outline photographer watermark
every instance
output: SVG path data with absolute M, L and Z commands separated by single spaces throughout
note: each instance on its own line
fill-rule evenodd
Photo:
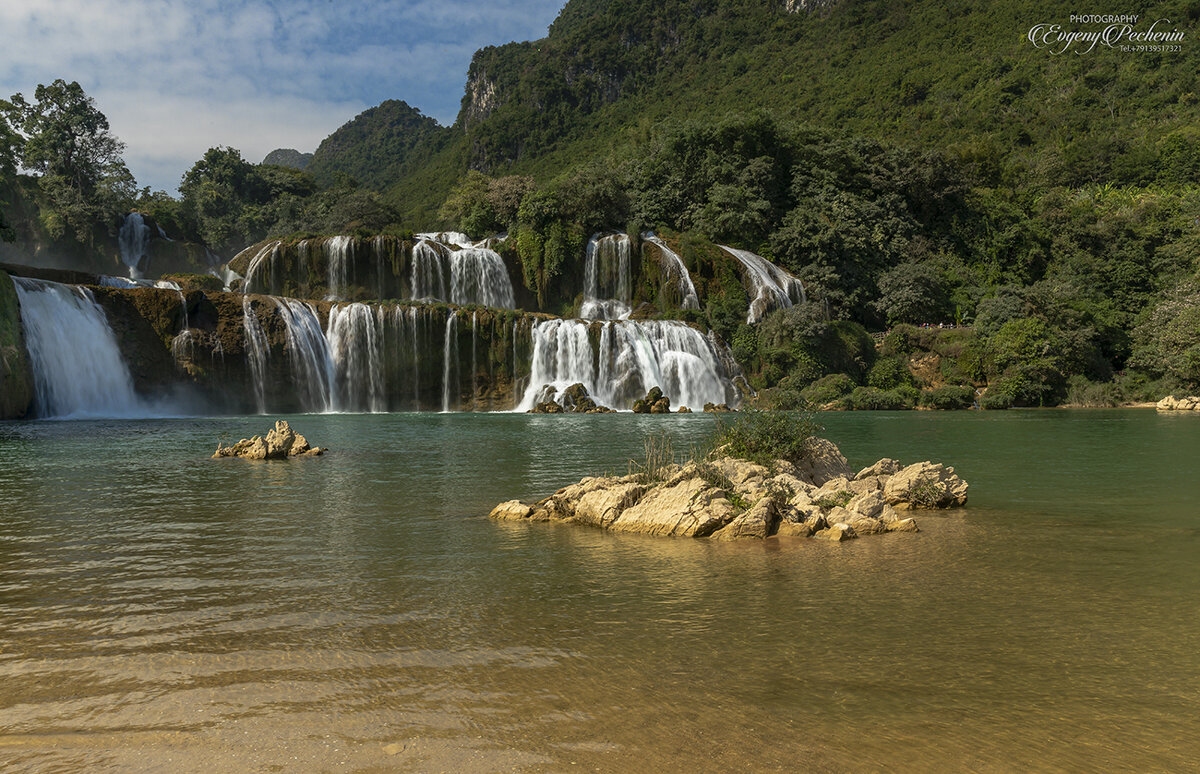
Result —
M 1035 48 L 1047 50 L 1050 54 L 1059 55 L 1070 51 L 1080 55 L 1090 53 L 1100 46 L 1119 51 L 1180 52 L 1187 33 L 1173 25 L 1169 19 L 1161 18 L 1145 23 L 1138 15 L 1122 14 L 1071 14 L 1067 25 L 1056 23 L 1044 23 L 1032 25 L 1026 37 Z

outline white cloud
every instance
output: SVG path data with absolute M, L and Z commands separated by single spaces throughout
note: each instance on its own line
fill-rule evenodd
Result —
M 257 161 L 276 146 L 310 151 L 333 130 L 366 108 L 390 98 L 403 99 L 446 124 L 455 118 L 471 53 L 481 46 L 541 37 L 564 0 L 497 0 L 488 3 L 459 0 L 291 0 L 5 0 L 0 5 L 0 26 L 4 39 L 0 65 L 0 96 L 20 92 L 30 97 L 36 85 L 60 78 L 78 81 L 108 117 L 114 132 L 127 144 L 126 160 L 140 184 L 174 191 L 180 177 L 210 146 L 227 145 L 239 148 L 247 159 Z

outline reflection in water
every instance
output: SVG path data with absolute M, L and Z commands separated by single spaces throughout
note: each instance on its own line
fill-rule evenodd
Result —
M 1006 415 L 838 414 L 823 419 L 856 465 L 886 455 L 952 461 L 972 485 L 971 509 L 920 517 L 921 535 L 887 535 L 840 545 L 804 540 L 730 544 L 617 535 L 560 525 L 491 523 L 479 517 L 498 500 L 541 495 L 596 469 L 622 470 L 646 431 L 670 427 L 681 449 L 708 433 L 711 417 L 424 415 L 298 417 L 292 424 L 333 452 L 325 458 L 274 463 L 205 459 L 221 434 L 239 437 L 260 430 L 262 418 L 0 424 L 0 745 L 10 766 L 41 771 L 499 770 L 846 770 L 1180 770 L 1200 756 L 1200 642 L 1197 484 L 1175 464 L 1200 452 L 1200 426 L 1146 412 L 1011 412 Z

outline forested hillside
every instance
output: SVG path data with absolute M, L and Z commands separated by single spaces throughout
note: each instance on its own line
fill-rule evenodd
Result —
M 911 404 L 914 387 L 988 388 L 995 404 L 1109 403 L 1200 383 L 1200 40 L 1200 3 L 1173 1 L 1120 9 L 1140 16 L 1135 29 L 1183 30 L 1182 41 L 1156 50 L 1121 50 L 1120 45 L 1037 46 L 1027 35 L 1037 23 L 1096 34 L 1106 23 L 1071 21 L 1078 9 L 1067 2 L 986 4 L 868 0 L 570 0 L 544 39 L 478 50 L 467 74 L 459 120 L 445 128 L 398 99 L 363 112 L 324 141 L 302 171 L 291 153 L 268 157 L 287 166 L 249 164 L 234 148 L 213 148 L 184 175 L 180 199 L 149 191 L 121 200 L 225 257 L 268 235 L 397 233 L 452 227 L 479 237 L 507 231 L 504 253 L 520 264 L 526 289 L 541 300 L 558 277 L 576 276 L 587 236 L 601 230 L 658 231 L 685 255 L 703 255 L 716 242 L 756 251 L 803 279 L 810 303 L 747 325 L 716 296 L 698 317 L 730 340 L 755 386 L 769 388 L 783 402 L 859 396 L 861 404 Z M 55 192 L 48 172 L 38 186 L 15 172 L 17 158 L 39 159 L 32 125 L 18 103 L 9 114 L 11 160 L 0 167 L 10 201 L 41 202 L 40 228 L 95 241 L 75 221 L 83 210 Z M 865 332 L 922 323 L 971 327 L 948 335 L 904 333 L 876 351 Z M 9 220 L 30 219 L 10 206 Z

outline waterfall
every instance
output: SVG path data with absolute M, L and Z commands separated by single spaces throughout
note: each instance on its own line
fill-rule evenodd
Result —
M 146 257 L 151 236 L 151 229 L 145 222 L 143 215 L 137 212 L 131 212 L 125 217 L 118 233 L 118 241 L 119 253 L 122 261 L 129 269 L 131 278 L 139 280 L 142 276 L 142 263 Z
M 445 301 L 448 296 L 442 255 L 449 250 L 442 245 L 423 239 L 413 247 L 411 271 L 411 284 L 413 300 L 431 301 L 438 300 Z
M 500 255 L 488 248 L 470 247 L 450 252 L 451 270 L 451 294 L 449 302 L 460 305 L 479 304 L 493 307 L 509 309 L 515 308 L 514 292 L 507 270 Z
M 363 304 L 356 303 L 331 309 L 326 337 L 335 375 L 336 395 L 335 408 L 342 411 L 358 411 L 381 412 L 388 409 L 384 372 L 384 343 L 387 312 L 381 308 L 375 311 Z
M 445 334 L 443 357 L 444 368 L 443 373 L 442 413 L 451 412 L 451 384 L 452 372 L 456 372 L 457 350 L 457 340 L 456 331 L 457 315 L 453 310 L 448 313 Z
M 584 298 L 579 315 L 586 319 L 625 319 L 630 315 L 632 297 L 630 271 L 631 245 L 627 234 L 610 234 L 603 236 L 596 235 L 589 240 L 585 255 L 585 275 Z
M 310 412 L 326 412 L 332 408 L 333 359 L 315 310 L 312 306 L 297 300 L 288 298 L 273 298 L 285 326 L 286 348 L 291 365 L 294 384 L 304 410 Z
M 418 317 L 420 310 L 416 307 L 410 307 L 409 312 L 409 318 L 411 325 L 413 384 L 413 411 L 420 411 L 420 383 L 419 332 Z
M 250 296 L 243 296 L 242 302 L 243 310 L 243 326 L 246 358 L 250 369 L 258 414 L 266 413 L 265 386 L 266 382 L 266 362 L 269 355 L 269 348 L 267 340 L 257 316 L 253 310 Z
M 262 293 L 271 291 L 269 278 L 264 285 L 261 275 L 264 261 L 273 276 L 282 245 L 282 241 L 274 241 L 263 245 L 249 262 L 243 286 L 244 293 Z
M 354 258 L 354 245 L 352 236 L 340 235 L 325 240 L 322 245 L 327 266 L 328 277 L 327 281 L 328 291 L 327 300 L 339 300 L 344 298 L 351 283 L 351 271 Z
M 758 322 L 767 312 L 777 308 L 790 308 L 795 304 L 807 301 L 802 281 L 758 255 L 747 251 L 721 245 L 720 247 L 741 263 L 745 270 L 744 274 L 747 291 L 751 298 L 747 319 L 748 324 Z
M 515 308 L 514 291 L 502 258 L 493 250 L 483 247 L 466 247 L 456 250 L 429 239 L 422 239 L 413 248 L 411 275 L 412 296 L 414 300 L 439 301 L 462 305 L 479 304 L 493 307 L 510 309 Z
M 146 415 L 147 408 L 134 392 L 132 376 L 121 355 L 116 338 L 103 311 L 86 288 L 18 277 L 12 277 L 19 298 L 21 321 L 35 381 L 35 413 L 42 417 L 85 417 Z
M 679 255 L 672 250 L 666 243 L 651 232 L 647 232 L 642 235 L 642 239 L 658 247 L 662 258 L 662 269 L 664 280 L 673 280 L 677 285 L 681 299 L 680 308 L 696 310 L 700 308 L 698 296 L 689 272 Z
M 593 324 L 575 320 L 548 320 L 535 323 L 532 333 L 534 351 L 531 366 L 531 377 L 517 410 L 526 411 L 533 408 L 545 385 L 550 385 L 556 399 L 565 388 L 575 383 L 582 383 L 598 404 L 626 410 L 654 386 L 660 387 L 676 407 L 700 408 L 706 403 L 737 403 L 738 397 L 713 343 L 697 330 L 677 321 L 609 321 L 601 324 L 599 344 L 593 349 L 589 329 Z

